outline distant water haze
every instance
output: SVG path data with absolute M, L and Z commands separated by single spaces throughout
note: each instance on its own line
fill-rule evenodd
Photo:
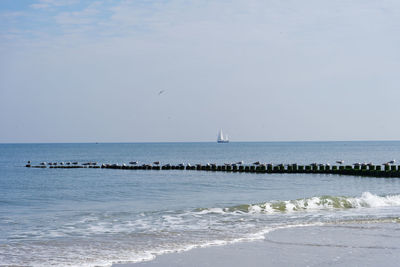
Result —
M 330 0 L 280 1 L 181 1 L 28 1 L 1 0 L 0 8 L 0 142 L 143 142 L 216 141 L 218 130 L 222 128 L 231 141 L 352 140 L 399 140 L 400 127 L 396 117 L 399 113 L 400 57 L 399 47 L 400 43 L 400 2 L 392 0 L 383 1 L 361 0 L 352 1 Z

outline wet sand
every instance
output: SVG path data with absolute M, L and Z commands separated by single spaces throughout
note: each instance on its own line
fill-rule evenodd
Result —
M 114 264 L 113 267 L 149 267 L 172 266 L 194 266 L 198 267 L 213 266 L 231 267 L 236 266 L 362 266 L 400 266 L 400 223 L 393 222 L 391 223 L 368 223 L 346 224 L 332 224 L 321 226 L 290 228 L 276 230 L 267 234 L 265 240 L 252 242 L 246 242 L 229 245 L 194 249 L 186 252 L 166 254 L 157 257 L 152 261 L 129 264 Z

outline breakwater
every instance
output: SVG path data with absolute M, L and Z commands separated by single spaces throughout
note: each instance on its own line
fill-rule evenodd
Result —
M 181 170 L 200 171 L 223 172 L 240 172 L 251 173 L 270 174 L 277 173 L 294 174 L 298 173 L 321 174 L 351 175 L 354 176 L 379 177 L 396 177 L 400 178 L 400 165 L 388 164 L 379 165 L 369 164 L 335 165 L 313 163 L 308 165 L 292 164 L 263 164 L 258 162 L 251 164 L 236 163 L 232 164 L 225 164 L 221 165 L 208 163 L 206 164 L 161 164 L 158 162 L 153 162 L 153 164 L 138 164 L 136 161 L 129 164 L 99 164 L 95 162 L 78 163 L 78 162 L 42 163 L 35 165 L 28 162 L 25 167 L 32 168 L 69 169 L 74 168 L 87 168 L 106 169 L 129 170 Z

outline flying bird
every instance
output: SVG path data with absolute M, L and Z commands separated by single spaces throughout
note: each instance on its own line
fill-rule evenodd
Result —
M 158 94 L 159 95 L 160 95 L 166 91 L 164 90 L 160 90 Z

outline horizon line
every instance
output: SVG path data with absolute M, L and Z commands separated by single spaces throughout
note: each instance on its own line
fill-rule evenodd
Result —
M 151 144 L 172 143 L 170 144 L 177 143 L 218 143 L 215 141 L 122 141 L 118 142 L 108 141 L 103 142 L 101 141 L 76 142 L 70 142 L 65 142 L 0 142 L 0 144 L 41 144 Z M 314 143 L 321 142 L 396 142 L 400 141 L 400 139 L 388 139 L 384 140 L 372 139 L 366 140 L 281 140 L 259 141 L 261 140 L 253 141 L 245 141 L 241 140 L 235 141 L 231 141 L 228 143 L 290 143 L 307 142 L 311 143 L 316 142 Z

